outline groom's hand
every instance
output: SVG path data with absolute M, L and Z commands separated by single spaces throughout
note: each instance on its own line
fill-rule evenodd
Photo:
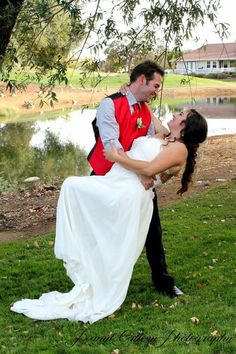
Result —
M 140 180 L 144 187 L 146 191 L 147 190 L 153 187 L 154 186 L 154 182 L 156 179 L 156 177 L 155 176 L 147 177 L 149 176 L 139 175 Z
M 179 173 L 180 170 L 178 170 L 172 173 L 168 172 L 169 173 L 165 172 L 160 173 L 160 175 L 161 183 L 163 184 L 165 183 L 174 176 L 175 177 L 177 177 Z
M 166 183 L 173 175 L 165 172 L 161 172 L 163 173 L 160 173 L 160 179 L 162 184 Z

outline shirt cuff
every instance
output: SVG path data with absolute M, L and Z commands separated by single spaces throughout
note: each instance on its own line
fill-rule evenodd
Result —
M 111 149 L 112 146 L 113 144 L 116 148 L 117 149 L 122 149 L 123 151 L 123 148 L 119 141 L 116 139 L 112 140 L 111 138 L 111 140 L 103 142 L 105 150 L 107 150 Z M 112 144 L 111 146 L 111 142 Z

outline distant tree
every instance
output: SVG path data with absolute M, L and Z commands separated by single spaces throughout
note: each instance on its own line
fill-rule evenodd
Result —
M 143 61 L 147 59 L 154 60 L 158 59 L 161 64 L 162 59 L 162 55 L 164 51 L 164 46 L 160 43 L 154 47 L 149 46 L 143 38 L 133 38 L 129 36 L 128 41 L 124 42 L 120 41 L 112 41 L 107 47 L 104 52 L 106 56 L 104 62 L 103 67 L 106 72 L 115 72 L 119 71 L 126 72 L 130 72 L 132 67 Z
M 127 61 L 125 55 L 125 46 L 122 42 L 116 41 L 112 41 L 109 46 L 108 45 L 104 52 L 106 59 L 104 60 L 103 69 L 106 72 L 113 72 L 126 71 L 127 69 Z

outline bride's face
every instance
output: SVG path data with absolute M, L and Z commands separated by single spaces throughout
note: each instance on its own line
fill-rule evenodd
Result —
M 188 115 L 189 111 L 181 111 L 183 112 L 173 114 L 173 118 L 167 123 L 170 130 L 176 129 L 181 130 L 183 127 L 183 123 L 186 119 Z

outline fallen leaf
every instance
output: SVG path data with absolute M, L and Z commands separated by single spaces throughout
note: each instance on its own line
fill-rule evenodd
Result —
M 200 288 L 198 289 L 205 287 L 205 285 L 201 283 L 199 283 L 195 286 L 197 286 L 197 288 Z
M 35 242 L 33 244 L 35 248 L 40 249 L 40 246 L 37 241 L 33 241 Z
M 136 303 L 132 303 L 132 307 L 131 305 L 132 309 L 135 309 L 137 307 Z
M 115 349 L 110 353 L 113 354 L 119 354 L 120 353 L 119 349 Z
M 198 325 L 200 322 L 200 320 L 196 317 L 192 317 L 191 320 L 192 322 Z
M 169 306 L 169 308 L 175 308 L 176 307 L 178 303 L 176 301 L 175 303 Z
M 211 331 L 211 335 L 215 337 L 216 336 L 220 336 L 219 332 L 216 330 L 212 332 Z

